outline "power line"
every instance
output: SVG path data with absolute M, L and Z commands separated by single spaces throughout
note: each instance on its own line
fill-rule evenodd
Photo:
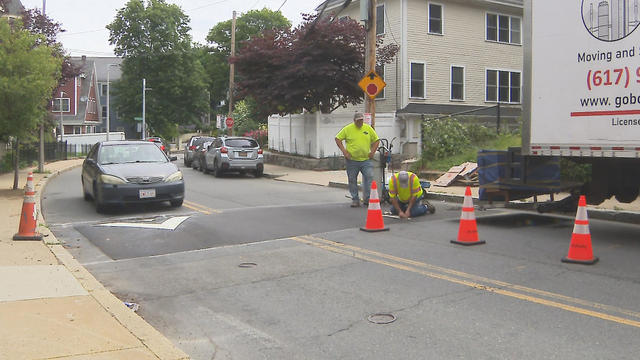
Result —
M 207 7 L 215 5 L 226 2 L 230 1 L 232 0 L 222 0 L 215 2 L 204 5 L 194 8 L 185 11 L 189 12 L 201 9 Z
M 89 30 L 85 31 L 75 32 L 65 32 L 58 35 L 59 36 L 61 37 L 73 35 L 77 35 L 89 33 L 104 31 L 106 31 L 109 29 L 103 28 L 101 29 Z
M 288 0 L 284 0 L 284 1 L 281 5 L 277 10 L 278 11 L 280 11 L 283 6 L 285 5 Z

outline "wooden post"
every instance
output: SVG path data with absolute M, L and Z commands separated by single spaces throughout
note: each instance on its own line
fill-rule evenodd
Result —
M 230 63 L 229 89 L 229 106 L 228 117 L 233 117 L 233 104 L 234 80 L 234 64 Z M 235 57 L 235 39 L 236 17 L 236 11 L 233 11 L 232 25 L 231 32 L 231 53 L 230 57 Z M 232 127 L 227 129 L 228 135 L 232 135 Z
M 377 5 L 377 0 L 369 0 L 369 7 L 368 24 L 366 39 L 366 53 L 365 51 L 366 61 L 365 68 L 367 73 L 375 71 L 376 63 L 376 41 L 377 37 L 376 32 L 376 17 L 377 13 L 376 9 Z M 365 93 L 365 113 L 371 113 L 371 126 L 375 129 L 375 99 L 372 99 Z

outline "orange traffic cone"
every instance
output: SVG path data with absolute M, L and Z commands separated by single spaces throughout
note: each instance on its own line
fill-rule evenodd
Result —
M 595 264 L 599 259 L 593 256 L 587 211 L 586 206 L 586 199 L 584 195 L 580 196 L 572 237 L 567 257 L 562 258 L 562 262 L 582 264 Z
M 19 231 L 13 236 L 13 240 L 42 240 L 42 234 L 36 232 L 37 222 L 37 211 L 35 201 L 35 192 L 33 184 L 33 174 L 30 172 L 27 179 L 27 183 L 25 187 L 25 193 L 21 216 L 20 218 Z
M 483 244 L 486 242 L 478 239 L 477 226 L 476 220 L 474 212 L 474 208 L 470 186 L 467 186 L 465 193 L 460 222 L 457 240 L 451 240 L 451 243 L 468 246 L 473 245 Z
M 377 191 L 377 183 L 373 180 L 371 187 L 368 209 L 366 224 L 364 228 L 361 227 L 360 230 L 370 232 L 385 231 L 390 229 L 384 226 L 381 207 L 380 202 Z

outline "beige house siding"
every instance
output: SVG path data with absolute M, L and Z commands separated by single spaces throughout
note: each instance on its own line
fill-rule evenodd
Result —
M 385 81 L 387 85 L 384 98 L 376 100 L 376 113 L 392 113 L 410 103 L 447 104 L 485 106 L 494 104 L 485 101 L 486 69 L 504 70 L 522 72 L 523 64 L 523 46 L 485 41 L 486 25 L 485 21 L 487 12 L 518 17 L 522 20 L 522 9 L 466 0 L 387 0 L 378 1 L 378 5 L 385 4 L 385 29 L 384 44 L 397 43 L 402 48 L 403 39 L 402 8 L 404 1 L 407 7 L 406 59 L 402 58 L 401 48 L 393 62 L 385 66 Z M 425 63 L 426 83 L 425 99 L 410 98 L 410 62 Z M 450 100 L 450 78 L 451 66 L 459 66 L 464 68 L 464 100 Z M 428 34 L 428 3 L 442 5 L 443 27 L 443 35 Z M 359 1 L 353 1 L 339 16 L 348 16 L 355 19 L 359 19 Z M 337 113 L 352 113 L 356 110 L 363 111 L 365 105 L 360 105 L 337 109 Z
M 490 9 L 465 2 L 443 1 L 432 1 L 442 6 L 443 22 L 443 35 L 428 34 L 428 0 L 408 0 L 408 56 L 407 67 L 413 61 L 426 63 L 426 99 L 409 99 L 413 103 L 426 103 L 480 105 L 491 105 L 485 101 L 485 77 L 486 69 L 495 69 L 522 72 L 523 50 L 522 45 L 514 45 L 485 41 L 485 20 L 487 12 L 520 17 L 521 11 L 494 8 Z M 450 74 L 452 65 L 464 67 L 464 101 L 450 100 Z M 407 78 L 406 89 L 408 95 L 410 83 Z
M 387 113 L 393 113 L 398 109 L 397 102 L 400 98 L 400 88 L 402 81 L 401 74 L 396 71 L 396 65 L 399 61 L 400 51 L 391 63 L 385 65 L 385 75 L 384 79 L 387 85 L 385 89 L 384 99 L 376 99 L 376 112 Z M 378 4 L 384 4 L 385 8 L 385 20 L 384 45 L 393 44 L 401 46 L 402 27 L 401 20 L 401 1 L 395 1 L 378 1 Z

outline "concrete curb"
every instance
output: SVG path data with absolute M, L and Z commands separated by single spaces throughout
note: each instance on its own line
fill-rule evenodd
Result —
M 40 230 L 44 237 L 45 243 L 58 260 L 80 283 L 104 310 L 114 318 L 157 357 L 162 360 L 186 360 L 191 359 L 188 355 L 174 345 L 164 336 L 133 311 L 124 305 L 124 303 L 111 293 L 72 256 L 62 245 L 48 228 L 40 211 L 38 215 Z M 49 181 L 64 172 L 77 168 L 82 165 L 76 165 L 65 169 L 56 171 L 44 177 L 36 186 L 36 202 L 42 210 L 41 194 Z

